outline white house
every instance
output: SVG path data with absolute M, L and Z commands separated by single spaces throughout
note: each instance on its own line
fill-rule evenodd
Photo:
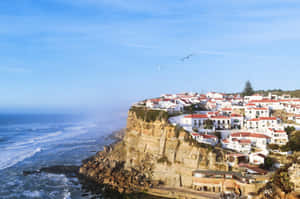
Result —
M 217 137 L 213 135 L 205 134 L 192 133 L 192 136 L 197 142 L 202 143 L 208 144 L 214 146 L 218 143 L 218 139 Z
M 229 149 L 237 151 L 237 152 L 248 153 L 251 151 L 251 142 L 250 140 L 242 139 L 244 140 L 239 140 L 235 138 L 233 139 L 225 139 L 221 141 L 222 147 L 226 149 Z
M 146 107 L 149 108 L 159 108 L 160 107 L 159 102 L 163 99 L 159 98 L 156 98 L 152 99 L 148 99 L 146 102 Z
M 266 156 L 262 155 L 264 154 L 256 153 L 251 153 L 249 156 L 249 162 L 252 164 L 259 165 L 264 164 L 264 159 L 265 161 Z
M 228 108 L 223 108 L 222 107 L 221 112 L 226 115 L 230 115 L 233 111 L 233 110 L 234 109 L 230 108 L 226 107 Z
M 206 95 L 206 97 L 211 98 L 223 98 L 224 96 L 224 94 L 220 93 L 212 92 L 208 92 Z
M 278 130 L 271 128 L 269 128 L 267 132 L 267 134 L 270 138 L 271 136 L 270 144 L 285 145 L 288 141 L 288 137 L 287 133 L 283 130 Z
M 247 121 L 247 128 L 250 129 L 255 129 L 260 130 L 265 132 L 270 128 L 278 128 L 280 124 L 280 121 L 275 117 L 260 117 L 258 118 L 254 118 Z
M 231 128 L 238 129 L 239 129 L 243 128 L 244 124 L 244 120 L 242 115 L 233 113 L 230 115 L 231 121 Z
M 300 124 L 300 115 L 296 115 L 295 118 L 295 122 L 298 124 Z
M 212 116 L 211 119 L 213 122 L 216 129 L 230 129 L 231 127 L 231 118 L 228 116 L 219 115 L 217 116 Z
M 251 145 L 258 148 L 265 149 L 268 142 L 269 142 L 270 138 L 270 137 L 263 134 L 247 132 L 238 132 L 230 134 L 229 138 L 229 142 L 230 141 L 234 139 L 243 140 L 249 140 L 251 141 Z
M 252 100 L 248 103 L 254 104 L 259 107 L 264 107 L 274 110 L 282 110 L 284 108 L 282 104 L 281 104 L 279 100 L 265 99 L 261 99 L 263 100 Z
M 246 96 L 245 95 L 244 100 L 248 102 L 248 101 L 255 100 L 262 100 L 263 98 L 263 96 L 259 94 L 254 94 L 251 96 Z
M 200 128 L 200 129 L 204 128 L 204 121 L 209 119 L 207 115 L 205 114 L 190 114 L 192 115 L 188 115 L 184 116 L 183 121 L 182 120 L 183 125 L 190 126 L 192 126 L 192 128 Z
M 247 119 L 251 119 L 261 117 L 268 117 L 270 116 L 270 112 L 268 108 L 260 107 L 250 107 L 245 109 L 245 116 Z

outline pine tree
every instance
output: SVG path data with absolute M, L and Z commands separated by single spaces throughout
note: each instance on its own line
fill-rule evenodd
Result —
M 251 81 L 247 81 L 245 85 L 245 87 L 242 94 L 244 96 L 250 96 L 254 94 L 254 91 L 250 82 Z

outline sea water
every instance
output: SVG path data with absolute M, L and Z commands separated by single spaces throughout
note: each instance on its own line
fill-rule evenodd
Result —
M 90 198 L 87 194 L 82 193 L 80 184 L 76 178 L 68 178 L 62 174 L 61 175 L 45 173 L 35 174 L 24 176 L 22 171 L 33 171 L 44 167 L 56 165 L 80 165 L 82 160 L 95 154 L 97 151 L 102 150 L 103 146 L 112 142 L 112 141 L 105 138 L 113 131 L 123 127 L 125 119 L 106 120 L 105 122 L 89 119 L 81 116 L 61 115 L 31 115 L 11 114 L 7 115 L 0 115 L 0 199 L 37 198 L 49 199 Z

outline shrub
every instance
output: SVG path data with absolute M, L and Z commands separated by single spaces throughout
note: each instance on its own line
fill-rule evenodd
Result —
M 164 121 L 168 120 L 169 116 L 167 112 L 162 110 L 155 110 L 149 109 L 142 107 L 132 107 L 131 106 L 130 111 L 135 113 L 138 119 L 141 119 L 146 121 L 147 122 L 152 122 L 157 120 Z
M 279 145 L 275 144 L 269 144 L 268 147 L 269 149 L 274 150 L 278 150 L 280 148 Z
M 285 130 L 289 136 L 294 130 L 295 132 L 295 127 L 293 126 L 287 126 L 285 129 Z
M 272 177 L 271 182 L 272 182 L 276 185 L 282 190 L 286 193 L 290 193 L 293 189 L 294 185 L 291 181 L 290 183 L 290 178 L 288 172 L 288 168 L 286 167 L 282 168 L 281 168 L 275 172 L 274 176 Z

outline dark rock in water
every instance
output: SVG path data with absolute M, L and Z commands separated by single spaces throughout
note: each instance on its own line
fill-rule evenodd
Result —
M 68 177 L 76 177 L 78 176 L 79 168 L 78 166 L 62 166 L 58 165 L 56 166 L 52 166 L 39 169 L 41 170 L 29 171 L 23 171 L 23 175 L 25 176 L 33 174 L 42 173 L 42 172 L 56 174 L 63 174 L 67 176 Z
M 118 190 L 113 187 L 109 185 L 102 184 L 84 176 L 80 174 L 79 173 L 79 167 L 77 166 L 67 166 L 55 165 L 57 166 L 52 166 L 39 169 L 41 170 L 29 171 L 23 171 L 24 176 L 43 173 L 62 174 L 66 175 L 68 177 L 77 177 L 77 178 L 82 186 L 82 192 L 81 197 L 89 197 L 91 192 L 94 195 L 93 198 L 110 199 L 160 199 L 160 197 L 157 197 L 148 195 L 141 193 L 132 193 L 128 194 L 124 193 L 120 193 Z M 120 165 L 116 164 L 114 168 L 117 168 L 123 165 Z

